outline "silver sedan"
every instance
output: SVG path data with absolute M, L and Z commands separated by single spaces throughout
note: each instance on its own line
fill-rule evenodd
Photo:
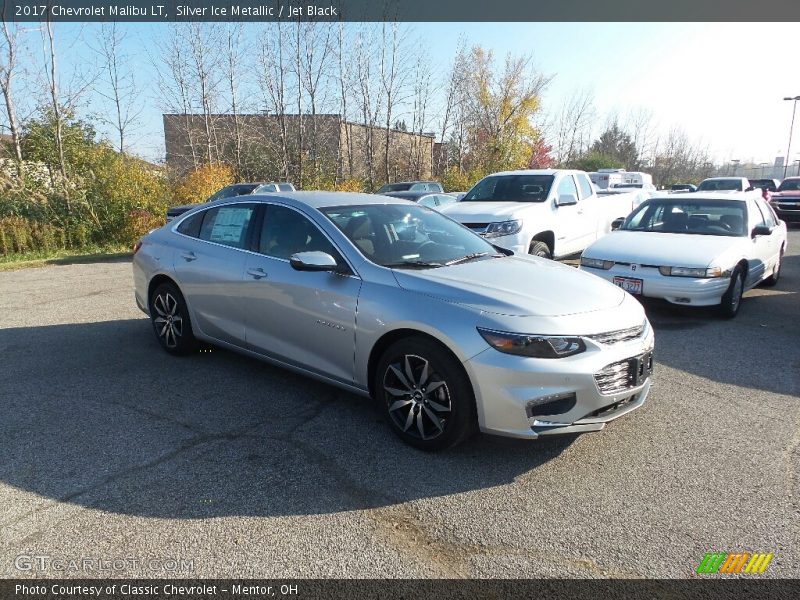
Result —
M 380 401 L 391 429 L 408 443 L 430 451 L 455 445 L 476 431 L 530 439 L 553 434 L 595 431 L 644 403 L 651 385 L 653 333 L 640 304 L 626 292 L 596 277 L 558 263 L 497 248 L 459 224 L 427 207 L 382 196 L 319 192 L 297 192 L 233 198 L 201 206 L 139 240 L 133 262 L 136 302 L 149 315 L 160 345 L 171 354 L 194 353 L 201 341 L 259 358 Z

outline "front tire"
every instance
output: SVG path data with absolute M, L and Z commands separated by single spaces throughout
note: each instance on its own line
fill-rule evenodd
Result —
M 529 255 L 537 256 L 548 259 L 552 259 L 552 253 L 548 245 L 542 241 L 534 240 L 531 244 L 529 248 Z
M 475 404 L 473 390 L 460 364 L 450 353 L 433 341 L 418 336 L 401 340 L 391 345 L 383 354 L 375 372 L 374 387 L 376 399 L 380 401 L 386 418 L 392 430 L 406 443 L 422 450 L 435 451 L 452 447 L 463 441 L 476 430 Z
M 197 349 L 197 341 L 193 334 L 189 314 L 186 303 L 179 289 L 172 283 L 161 283 L 153 292 L 150 301 L 150 308 L 151 322 L 158 341 L 164 350 L 173 355 L 185 355 L 191 353 Z
M 724 318 L 734 318 L 737 314 L 741 305 L 742 297 L 744 286 L 745 273 L 741 266 L 737 266 L 734 270 L 731 276 L 731 281 L 728 289 L 723 296 L 720 304 L 718 308 L 720 315 Z

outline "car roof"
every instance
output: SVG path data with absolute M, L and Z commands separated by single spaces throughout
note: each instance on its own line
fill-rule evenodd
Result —
M 407 197 L 420 198 L 429 195 L 441 195 L 445 192 L 431 191 L 430 190 L 424 191 L 418 191 L 398 191 L 384 192 L 382 195 L 388 196 L 394 198 L 409 198 Z
M 718 176 L 716 177 L 712 177 L 704 179 L 704 181 L 725 180 L 740 180 L 747 179 L 746 177 L 736 176 Z
M 349 192 L 313 191 L 296 191 L 294 192 L 279 192 L 266 195 L 257 194 L 249 196 L 245 199 L 241 197 L 234 199 L 243 202 L 250 202 L 254 200 L 271 201 L 278 199 L 287 200 L 293 203 L 302 204 L 317 209 L 325 207 L 394 204 L 410 204 L 411 202 L 398 198 L 383 195 Z
M 386 183 L 381 187 L 388 185 L 408 185 L 420 183 L 440 183 L 432 180 L 415 180 L 413 181 L 402 181 Z
M 658 200 L 676 201 L 679 202 L 689 199 L 708 201 L 728 201 L 735 200 L 744 201 L 762 196 L 757 192 L 726 192 L 704 191 L 698 191 L 679 194 L 666 194 L 653 196 L 649 201 Z
M 523 169 L 521 170 L 516 170 L 504 171 L 492 173 L 486 176 L 497 176 L 520 175 L 549 175 L 553 176 L 561 173 L 570 174 L 574 174 L 578 173 L 583 174 L 586 172 L 575 169 Z

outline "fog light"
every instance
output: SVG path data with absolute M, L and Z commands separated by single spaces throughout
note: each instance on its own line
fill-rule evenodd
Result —
M 526 415 L 530 418 L 542 415 L 556 415 L 565 413 L 572 409 L 576 404 L 576 393 L 561 393 L 563 394 L 550 395 L 532 399 L 526 404 Z

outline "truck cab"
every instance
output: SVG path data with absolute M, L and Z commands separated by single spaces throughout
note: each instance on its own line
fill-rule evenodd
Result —
M 444 208 L 442 212 L 497 245 L 521 254 L 531 254 L 548 258 L 559 258 L 579 253 L 608 230 L 607 217 L 588 176 L 584 171 L 549 169 L 545 170 L 522 170 L 495 173 L 482 179 L 459 201 Z

